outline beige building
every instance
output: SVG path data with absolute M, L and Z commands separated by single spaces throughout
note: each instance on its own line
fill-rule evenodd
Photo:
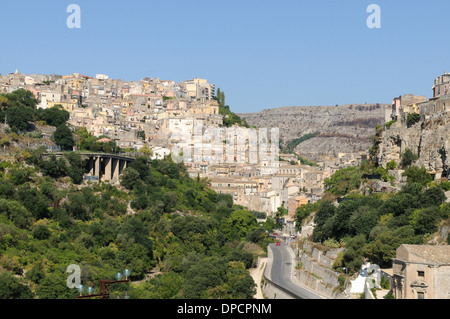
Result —
M 393 290 L 396 299 L 450 299 L 450 245 L 411 245 L 403 244 L 396 250 L 396 258 L 393 259 Z
M 58 104 L 62 106 L 66 111 L 70 113 L 75 109 L 77 108 L 78 104 L 76 100 L 71 100 L 69 101 L 61 101 L 55 102 L 51 101 L 47 101 L 47 108 L 50 108 Z

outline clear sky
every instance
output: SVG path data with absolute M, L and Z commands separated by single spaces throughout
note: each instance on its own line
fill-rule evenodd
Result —
M 92 76 L 99 73 L 126 80 L 139 80 L 147 76 L 179 82 L 197 77 L 205 78 L 225 92 L 227 104 L 237 113 L 255 112 L 272 107 L 310 105 L 329 105 L 353 103 L 390 103 L 395 96 L 410 93 L 430 97 L 433 80 L 445 71 L 450 71 L 450 51 L 449 30 L 450 0 L 339 0 L 270 0 L 167 0 L 161 1 L 141 0 L 3 0 L 0 7 L 0 31 L 2 43 L 0 47 L 0 74 L 6 74 L 18 70 L 25 74 L 39 73 L 64 75 L 76 72 Z M 373 3 L 381 7 L 381 29 L 368 29 L 366 22 L 371 13 L 366 12 L 367 6 Z M 71 3 L 81 6 L 81 29 L 68 29 L 66 22 L 71 13 L 65 11 Z

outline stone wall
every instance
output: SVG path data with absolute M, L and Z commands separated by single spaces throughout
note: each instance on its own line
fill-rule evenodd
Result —
M 266 265 L 264 270 L 263 275 L 261 286 L 264 296 L 270 299 L 299 299 L 299 297 L 294 295 L 282 287 L 275 283 L 270 279 L 270 276 L 272 264 L 272 258 L 273 258 L 271 249 L 268 249 L 268 261 Z
M 265 296 L 270 299 L 298 299 L 300 298 L 296 297 L 289 293 L 284 289 L 270 280 L 271 279 L 264 278 L 264 282 L 261 286 L 261 290 L 262 289 Z
M 298 257 L 298 260 L 302 265 L 301 269 L 296 269 L 294 275 L 295 278 L 298 283 L 305 286 L 330 299 L 346 299 L 348 298 L 337 291 L 336 287 L 339 287 L 338 275 L 335 271 L 331 270 L 332 265 L 337 255 L 342 249 L 334 249 L 323 251 L 313 245 L 311 242 L 305 241 L 303 244 L 303 248 Z

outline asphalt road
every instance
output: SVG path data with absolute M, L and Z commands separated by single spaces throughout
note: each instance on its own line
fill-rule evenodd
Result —
M 290 252 L 287 244 L 281 243 L 279 247 L 274 244 L 270 244 L 269 247 L 272 251 L 273 258 L 271 272 L 271 280 L 285 289 L 296 294 L 299 298 L 304 299 L 326 299 L 313 291 L 309 289 L 299 285 L 292 281 L 291 277 L 292 271 L 295 266 L 295 262 L 294 258 Z

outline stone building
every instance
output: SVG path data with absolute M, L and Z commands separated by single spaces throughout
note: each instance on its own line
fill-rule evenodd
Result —
M 446 71 L 444 74 L 436 78 L 434 82 L 433 89 L 433 97 L 438 97 L 449 94 L 450 82 L 450 74 Z
M 438 245 L 434 246 L 428 245 L 411 245 L 403 244 L 396 250 L 396 258 L 393 258 L 393 291 L 396 299 L 450 299 L 450 245 Z

